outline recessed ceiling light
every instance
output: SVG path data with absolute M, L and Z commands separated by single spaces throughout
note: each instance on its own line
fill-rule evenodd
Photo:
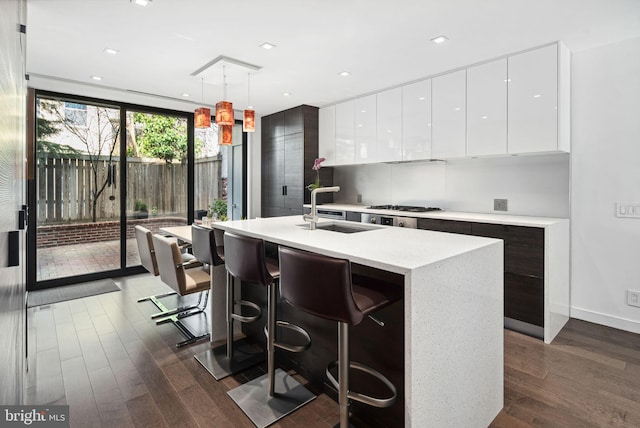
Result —
M 343 71 L 339 73 L 339 75 L 345 77 L 350 75 L 351 73 L 347 71 Z
M 106 48 L 105 47 L 104 52 L 111 55 L 115 55 L 120 52 L 118 51 L 120 50 L 116 50 L 111 48 Z
M 92 79 L 98 81 L 102 80 L 102 77 L 98 76 L 96 76 L 92 75 L 91 78 Z
M 446 36 L 442 35 L 436 37 L 431 39 L 432 42 L 437 44 L 441 44 L 449 40 Z
M 361 113 L 365 113 L 368 111 L 364 110 L 361 110 Z
M 487 119 L 489 117 L 485 115 L 485 116 L 480 117 L 483 119 Z
M 423 100 L 425 100 L 425 97 L 419 97 L 418 99 L 422 101 Z
M 131 0 L 131 2 L 132 2 L 139 5 L 144 6 L 148 5 L 152 0 Z
M 508 83 L 512 81 L 511 80 L 510 78 L 508 79 L 504 79 L 504 82 Z
M 539 98 L 542 96 L 540 94 L 537 94 L 533 95 L 533 98 Z
M 288 92 L 284 92 L 283 95 L 284 96 L 289 96 L 292 94 Z
M 182 93 L 181 95 L 184 97 L 188 97 L 191 95 L 188 93 Z
M 462 109 L 459 107 L 454 108 L 455 111 L 459 111 Z
M 266 42 L 265 42 L 258 47 L 262 47 L 264 49 L 269 50 L 275 47 L 276 47 L 276 45 Z

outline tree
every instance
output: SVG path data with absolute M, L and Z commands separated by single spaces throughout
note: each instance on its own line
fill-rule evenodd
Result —
M 91 196 L 92 218 L 93 223 L 97 221 L 97 202 L 109 183 L 109 177 L 106 173 L 103 179 L 100 175 L 100 157 L 108 152 L 108 164 L 111 165 L 119 136 L 120 129 L 119 114 L 118 110 L 104 107 L 87 105 L 92 110 L 87 112 L 85 125 L 80 126 L 65 117 L 64 102 L 52 103 L 51 111 L 63 127 L 82 142 L 86 149 L 92 175 L 89 190 Z
M 37 152 L 57 156 L 64 155 L 68 156 L 79 155 L 79 151 L 67 145 L 53 142 L 48 140 L 49 137 L 52 137 L 60 133 L 61 120 L 50 120 L 45 118 L 42 114 L 38 114 L 36 118 L 36 132 Z M 38 106 L 42 111 L 51 113 L 55 107 L 55 102 L 43 99 L 38 99 Z
M 139 113 L 134 113 L 134 118 L 136 125 L 136 129 L 140 128 L 140 133 L 136 135 L 136 140 L 140 153 L 148 156 L 165 160 L 168 163 L 175 159 L 182 161 L 186 160 L 187 148 L 187 140 L 186 123 L 183 119 L 172 117 L 153 114 Z

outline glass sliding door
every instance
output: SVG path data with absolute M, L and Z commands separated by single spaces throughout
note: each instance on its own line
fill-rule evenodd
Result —
M 241 122 L 233 127 L 233 146 L 219 146 L 217 127 L 214 123 L 209 129 L 194 129 L 192 114 L 35 90 L 36 118 L 33 131 L 38 145 L 30 154 L 34 158 L 35 178 L 29 185 L 30 231 L 28 237 L 30 272 L 29 282 L 33 290 L 139 272 L 141 268 L 134 231 L 135 225 L 142 225 L 155 233 L 164 227 L 188 224 L 192 220 L 209 214 L 220 219 L 246 217 L 246 136 L 241 129 Z
M 36 100 L 36 206 L 32 207 L 37 218 L 36 237 L 36 281 L 44 281 L 119 269 L 121 264 L 119 231 L 120 209 L 119 189 L 116 182 L 120 152 L 120 110 L 117 106 L 92 103 L 70 99 L 37 95 Z
M 126 220 L 126 266 L 139 266 L 140 262 L 133 227 L 140 225 L 156 233 L 164 226 L 188 225 L 188 116 L 184 116 L 136 111 L 126 111 L 126 200 L 125 204 Z

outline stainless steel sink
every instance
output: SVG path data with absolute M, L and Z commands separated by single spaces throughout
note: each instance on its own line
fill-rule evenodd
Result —
M 374 226 L 365 225 L 358 223 L 350 224 L 327 222 L 317 223 L 316 228 L 318 230 L 324 230 L 342 233 L 355 233 L 378 229 L 378 228 Z M 309 224 L 302 224 L 298 227 L 309 228 Z

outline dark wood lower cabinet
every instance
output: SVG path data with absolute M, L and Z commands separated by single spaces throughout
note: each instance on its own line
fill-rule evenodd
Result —
M 504 310 L 505 316 L 517 320 L 541 327 L 544 327 L 544 281 L 542 277 L 537 277 L 520 275 L 509 272 L 505 272 L 504 281 Z
M 505 317 L 544 328 L 544 229 L 542 228 L 435 219 L 422 219 L 417 220 L 418 228 L 422 229 L 502 239 L 504 243 L 504 307 Z

